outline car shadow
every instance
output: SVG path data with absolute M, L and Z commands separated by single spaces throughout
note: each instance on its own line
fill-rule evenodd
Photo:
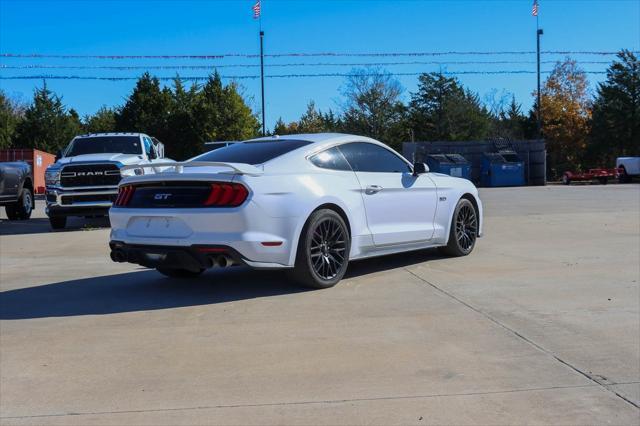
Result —
M 344 278 L 346 279 L 394 269 L 401 268 L 439 259 L 446 258 L 436 249 L 422 249 L 413 251 L 377 257 L 351 262 Z
M 48 218 L 33 218 L 26 220 L 20 220 L 12 221 L 5 219 L 0 219 L 0 236 L 36 234 L 55 232 L 65 232 L 82 231 L 107 228 L 111 225 L 107 217 L 87 218 L 83 218 L 69 217 L 66 228 L 59 230 L 53 230 L 50 226 Z
M 0 292 L 0 320 L 13 320 L 37 318 L 111 314 L 213 304 L 300 292 L 304 290 L 287 281 L 285 274 L 277 271 L 257 271 L 241 267 L 234 267 L 227 270 L 210 270 L 198 278 L 192 279 L 167 278 L 154 270 L 142 270 L 126 273 L 73 280 Z
M 286 274 L 281 271 L 260 271 L 242 267 L 235 267 L 222 270 L 212 269 L 196 279 L 167 278 L 155 271 L 144 269 L 127 273 L 72 280 L 0 292 L 0 320 L 10 320 L 91 315 L 101 315 L 213 304 L 298 293 L 312 290 L 302 288 L 289 280 Z M 345 278 L 351 278 L 412 265 L 439 258 L 436 250 L 423 250 L 414 252 L 354 262 L 350 265 Z

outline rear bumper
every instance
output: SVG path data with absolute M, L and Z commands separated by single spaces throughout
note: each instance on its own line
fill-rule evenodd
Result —
M 294 256 L 301 225 L 298 217 L 272 217 L 254 203 L 250 201 L 241 207 L 224 209 L 199 208 L 183 209 L 146 209 L 113 207 L 109 212 L 111 227 L 110 240 L 137 246 L 175 247 L 185 248 L 202 246 L 225 247 L 238 254 L 242 263 L 254 268 L 275 269 L 292 267 L 295 261 Z
M 111 259 L 115 262 L 128 262 L 151 268 L 163 267 L 171 269 L 184 269 L 195 272 L 212 267 L 216 264 L 218 257 L 224 256 L 235 264 L 246 264 L 242 256 L 233 248 L 219 245 L 215 246 L 167 246 L 127 244 L 123 242 L 111 240 L 109 244 L 111 249 Z

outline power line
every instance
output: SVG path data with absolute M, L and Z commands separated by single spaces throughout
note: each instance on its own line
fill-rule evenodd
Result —
M 533 51 L 444 51 L 442 52 L 320 52 L 316 53 L 304 52 L 298 52 L 267 54 L 263 56 L 272 58 L 291 57 L 407 57 L 430 56 L 463 55 L 531 55 L 537 53 Z M 259 54 L 230 53 L 215 55 L 66 55 L 31 53 L 0 53 L 0 57 L 9 58 L 48 58 L 71 59 L 105 59 L 110 60 L 133 59 L 220 59 L 233 57 L 248 58 L 259 58 Z M 605 56 L 618 54 L 618 51 L 556 51 L 549 50 L 540 52 L 544 54 L 573 55 L 598 55 Z M 640 53 L 640 51 L 633 51 L 633 53 Z
M 90 76 L 60 75 L 34 75 L 32 76 L 0 76 L 0 80 L 88 80 L 121 81 L 138 80 L 139 77 Z M 536 74 L 536 71 L 522 70 L 502 70 L 498 71 L 460 71 L 452 72 L 443 70 L 442 74 L 449 75 L 489 75 L 512 74 Z M 325 77 L 346 77 L 352 75 L 348 73 L 318 73 L 316 74 L 283 74 L 265 75 L 265 78 L 302 78 Z M 245 79 L 258 79 L 261 75 L 230 75 L 220 77 L 226 79 L 238 80 Z M 200 81 L 207 80 L 210 76 L 180 76 L 179 79 L 185 81 Z M 406 73 L 389 73 L 393 76 L 416 76 L 424 74 L 420 72 L 408 72 Z M 177 77 L 160 76 L 155 78 L 161 81 L 172 81 Z M 588 74 L 606 74 L 606 71 L 584 71 Z M 358 74 L 364 76 L 377 76 L 382 74 L 376 73 L 369 74 Z M 548 75 L 551 71 L 543 71 L 541 72 Z
M 97 69 L 120 70 L 192 70 L 226 68 L 259 68 L 260 64 L 227 64 L 217 65 L 213 64 L 207 65 L 151 65 L 147 66 L 139 65 L 130 66 L 90 65 L 53 65 L 39 64 L 17 65 L 4 65 L 0 64 L 0 69 Z M 400 62 L 367 62 L 345 63 L 315 62 L 317 63 L 300 63 L 266 64 L 263 66 L 272 68 L 318 66 L 388 66 L 411 65 L 472 65 L 525 64 L 535 64 L 537 61 L 404 61 Z M 610 64 L 610 61 L 577 61 L 582 64 Z M 554 64 L 558 61 L 540 61 L 544 64 Z

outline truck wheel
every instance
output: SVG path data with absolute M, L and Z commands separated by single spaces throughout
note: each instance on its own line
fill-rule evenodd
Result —
M 22 192 L 17 202 L 13 204 L 7 205 L 5 208 L 7 216 L 10 220 L 25 220 L 29 219 L 32 213 L 33 207 L 33 196 L 31 192 L 28 188 L 23 188 Z
M 49 220 L 51 228 L 55 230 L 62 229 L 64 229 L 66 225 L 67 219 L 66 217 L 62 216 L 55 216 L 53 217 L 49 217 Z
M 316 211 L 312 214 L 303 228 L 298 245 L 294 269 L 290 273 L 292 279 L 305 287 L 318 288 L 328 288 L 337 284 L 342 278 L 347 270 L 350 247 L 350 236 L 346 224 L 340 215 L 332 210 L 325 209 Z
M 462 197 L 458 202 L 453 214 L 450 229 L 450 233 L 447 246 L 441 247 L 440 250 L 443 254 L 459 257 L 468 255 L 474 249 L 478 231 L 478 217 L 474 205 L 467 199 Z
M 623 170 L 622 171 L 619 175 L 618 178 L 619 183 L 627 183 L 631 182 L 631 177 L 628 175 L 624 166 L 623 166 L 619 168 Z
M 168 277 L 175 278 L 196 278 L 204 272 L 204 269 L 199 270 L 201 271 L 196 272 L 184 269 L 167 268 L 157 267 L 157 271 L 164 275 Z

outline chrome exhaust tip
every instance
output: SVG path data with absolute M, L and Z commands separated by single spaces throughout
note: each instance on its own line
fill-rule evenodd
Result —
M 234 263 L 232 259 L 226 256 L 222 255 L 216 258 L 215 262 L 219 267 L 224 268 L 231 266 Z

